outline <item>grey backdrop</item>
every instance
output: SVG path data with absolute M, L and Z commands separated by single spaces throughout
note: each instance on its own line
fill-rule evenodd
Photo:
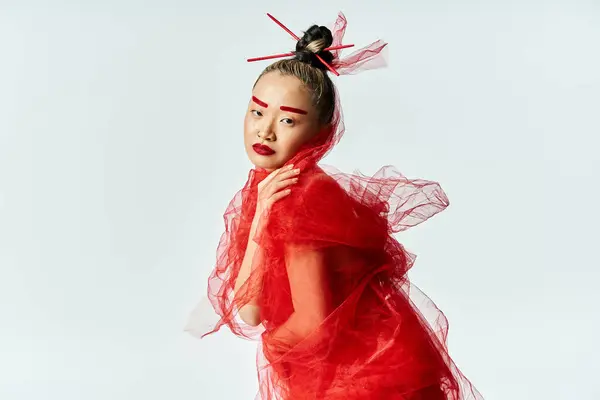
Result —
M 244 58 L 287 51 L 295 43 L 264 15 L 269 11 L 298 32 L 313 23 L 330 23 L 341 8 L 350 22 L 345 41 L 365 45 L 380 37 L 390 42 L 390 67 L 337 79 L 346 115 L 347 136 L 326 161 L 346 171 L 373 173 L 382 165 L 393 164 L 409 177 L 439 180 L 452 202 L 445 212 L 398 237 L 418 258 L 411 277 L 441 307 L 450 320 L 449 344 L 453 358 L 488 400 L 599 400 L 598 236 L 600 100 L 600 7 L 597 1 L 353 1 L 336 2 L 306 1 L 217 2 L 116 0 L 90 2 L 4 1 L 0 1 L 0 397 L 4 400 L 75 400 L 252 399 L 256 389 L 255 344 L 235 338 L 226 329 L 202 342 L 183 332 L 187 317 L 204 292 L 223 225 L 221 215 L 232 195 L 244 182 L 249 166 L 242 144 L 242 121 L 252 82 L 266 63 L 247 64 Z

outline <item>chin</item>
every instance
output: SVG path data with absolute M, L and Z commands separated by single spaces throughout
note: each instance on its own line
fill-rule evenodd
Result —
M 252 153 L 247 154 L 250 161 L 255 167 L 264 169 L 269 170 L 274 170 L 279 168 L 285 164 L 285 162 L 281 162 L 281 160 L 278 160 L 272 156 L 262 156 L 255 154 L 252 150 Z

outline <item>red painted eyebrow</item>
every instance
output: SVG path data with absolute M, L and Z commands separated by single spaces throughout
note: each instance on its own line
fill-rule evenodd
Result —
M 286 106 L 282 106 L 279 108 L 283 111 L 286 111 L 300 114 L 305 115 L 307 114 L 307 111 L 300 109 Z
M 266 103 L 254 96 L 252 96 L 252 100 L 259 105 L 263 107 L 268 108 L 268 104 Z

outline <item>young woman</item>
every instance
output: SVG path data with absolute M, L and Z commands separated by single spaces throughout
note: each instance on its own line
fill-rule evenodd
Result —
M 332 32 L 325 27 L 312 25 L 298 41 L 293 57 L 270 64 L 256 80 L 249 101 L 244 124 L 244 142 L 249 159 L 255 165 L 245 186 L 232 201 L 225 215 L 226 229 L 219 247 L 217 264 L 209 280 L 209 299 L 221 319 L 211 334 L 226 324 L 237 335 L 250 338 L 260 334 L 262 346 L 259 350 L 259 399 L 380 399 L 401 400 L 482 399 L 479 394 L 455 366 L 445 348 L 447 325 L 444 316 L 425 295 L 409 282 L 407 274 L 415 259 L 392 235 L 426 220 L 449 206 L 446 195 L 437 183 L 423 180 L 410 180 L 391 168 L 383 168 L 373 177 L 345 174 L 316 165 L 340 138 L 344 131 L 338 94 L 328 72 L 353 72 L 381 65 L 385 43 L 378 41 L 340 61 L 338 50 L 324 50 L 339 45 L 347 24 L 341 13 Z

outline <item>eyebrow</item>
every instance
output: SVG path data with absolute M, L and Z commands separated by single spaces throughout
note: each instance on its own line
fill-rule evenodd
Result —
M 286 106 L 282 106 L 279 108 L 283 111 L 286 111 L 300 114 L 305 115 L 307 114 L 307 111 L 300 109 Z
M 263 107 L 268 108 L 268 104 L 266 103 L 254 96 L 252 96 L 252 100 L 259 105 Z

